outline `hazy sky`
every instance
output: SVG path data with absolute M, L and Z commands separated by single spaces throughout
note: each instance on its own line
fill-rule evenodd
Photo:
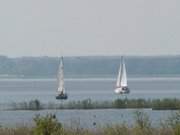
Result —
M 62 54 L 67 56 L 82 55 L 122 55 L 167 55 L 180 54 L 180 0 L 0 0 L 0 55 L 7 55 L 12 57 L 25 56 L 40 56 L 44 55 L 53 56 L 57 56 Z

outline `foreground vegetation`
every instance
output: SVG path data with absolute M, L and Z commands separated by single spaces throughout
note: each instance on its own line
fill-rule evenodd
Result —
M 52 109 L 108 109 L 112 108 L 116 109 L 133 108 L 149 108 L 155 110 L 176 110 L 180 109 L 180 99 L 175 99 L 177 98 L 172 99 L 168 98 L 164 99 L 155 99 L 151 100 L 139 99 L 130 99 L 124 98 L 126 99 L 117 99 L 113 101 L 93 101 L 90 99 L 88 99 L 80 101 L 67 101 L 63 103 L 49 103 L 45 104 L 41 103 L 38 99 L 27 102 L 13 103 L 12 103 L 8 109 L 13 110 L 33 110 Z
M 94 129 L 84 129 L 75 125 L 71 128 L 67 128 L 62 125 L 57 119 L 55 115 L 49 114 L 45 116 L 43 116 L 37 115 L 34 119 L 34 126 L 30 127 L 24 126 L 25 127 L 15 128 L 6 128 L 0 127 L 0 135 L 180 135 L 180 111 L 172 114 L 170 117 L 165 120 L 161 122 L 160 126 L 156 127 L 152 126 L 152 124 L 150 120 L 148 115 L 145 112 L 141 111 L 136 111 L 134 114 L 134 124 L 130 126 L 129 125 L 125 123 L 116 125 L 108 125 L 104 127 L 102 127 L 94 125 Z

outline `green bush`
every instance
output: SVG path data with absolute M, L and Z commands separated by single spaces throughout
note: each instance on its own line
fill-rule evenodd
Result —
M 37 115 L 34 119 L 34 121 L 36 125 L 37 126 L 35 126 L 33 131 L 34 135 L 64 135 L 64 131 L 62 127 L 61 123 L 57 122 L 59 121 L 57 120 L 55 115 L 49 114 L 45 116 L 43 116 Z

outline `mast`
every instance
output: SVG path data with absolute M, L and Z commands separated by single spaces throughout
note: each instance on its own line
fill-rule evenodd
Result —
M 120 61 L 118 76 L 117 77 L 116 87 L 119 88 L 121 86 L 121 82 L 120 84 L 121 80 L 121 66 L 122 68 L 121 63 Z
M 125 63 L 123 57 L 122 58 L 122 73 L 121 77 L 122 75 L 121 80 L 121 87 L 127 87 L 127 79 L 126 68 Z

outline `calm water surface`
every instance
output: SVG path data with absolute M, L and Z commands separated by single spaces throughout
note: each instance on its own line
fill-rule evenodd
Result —
M 38 99 L 43 102 L 56 102 L 55 98 L 56 94 L 56 87 L 57 85 L 56 80 L 50 79 L 0 79 L 0 103 L 18 102 L 22 101 L 26 101 L 34 99 Z M 128 98 L 147 98 L 145 99 L 154 98 L 180 98 L 180 78 L 176 78 L 170 77 L 172 78 L 130 78 L 128 82 L 131 92 L 128 96 Z M 113 100 L 121 96 L 119 96 L 114 94 L 115 80 L 110 78 L 95 78 L 91 79 L 69 79 L 65 80 L 66 90 L 69 95 L 69 100 L 81 100 L 85 99 L 90 98 L 94 100 Z

